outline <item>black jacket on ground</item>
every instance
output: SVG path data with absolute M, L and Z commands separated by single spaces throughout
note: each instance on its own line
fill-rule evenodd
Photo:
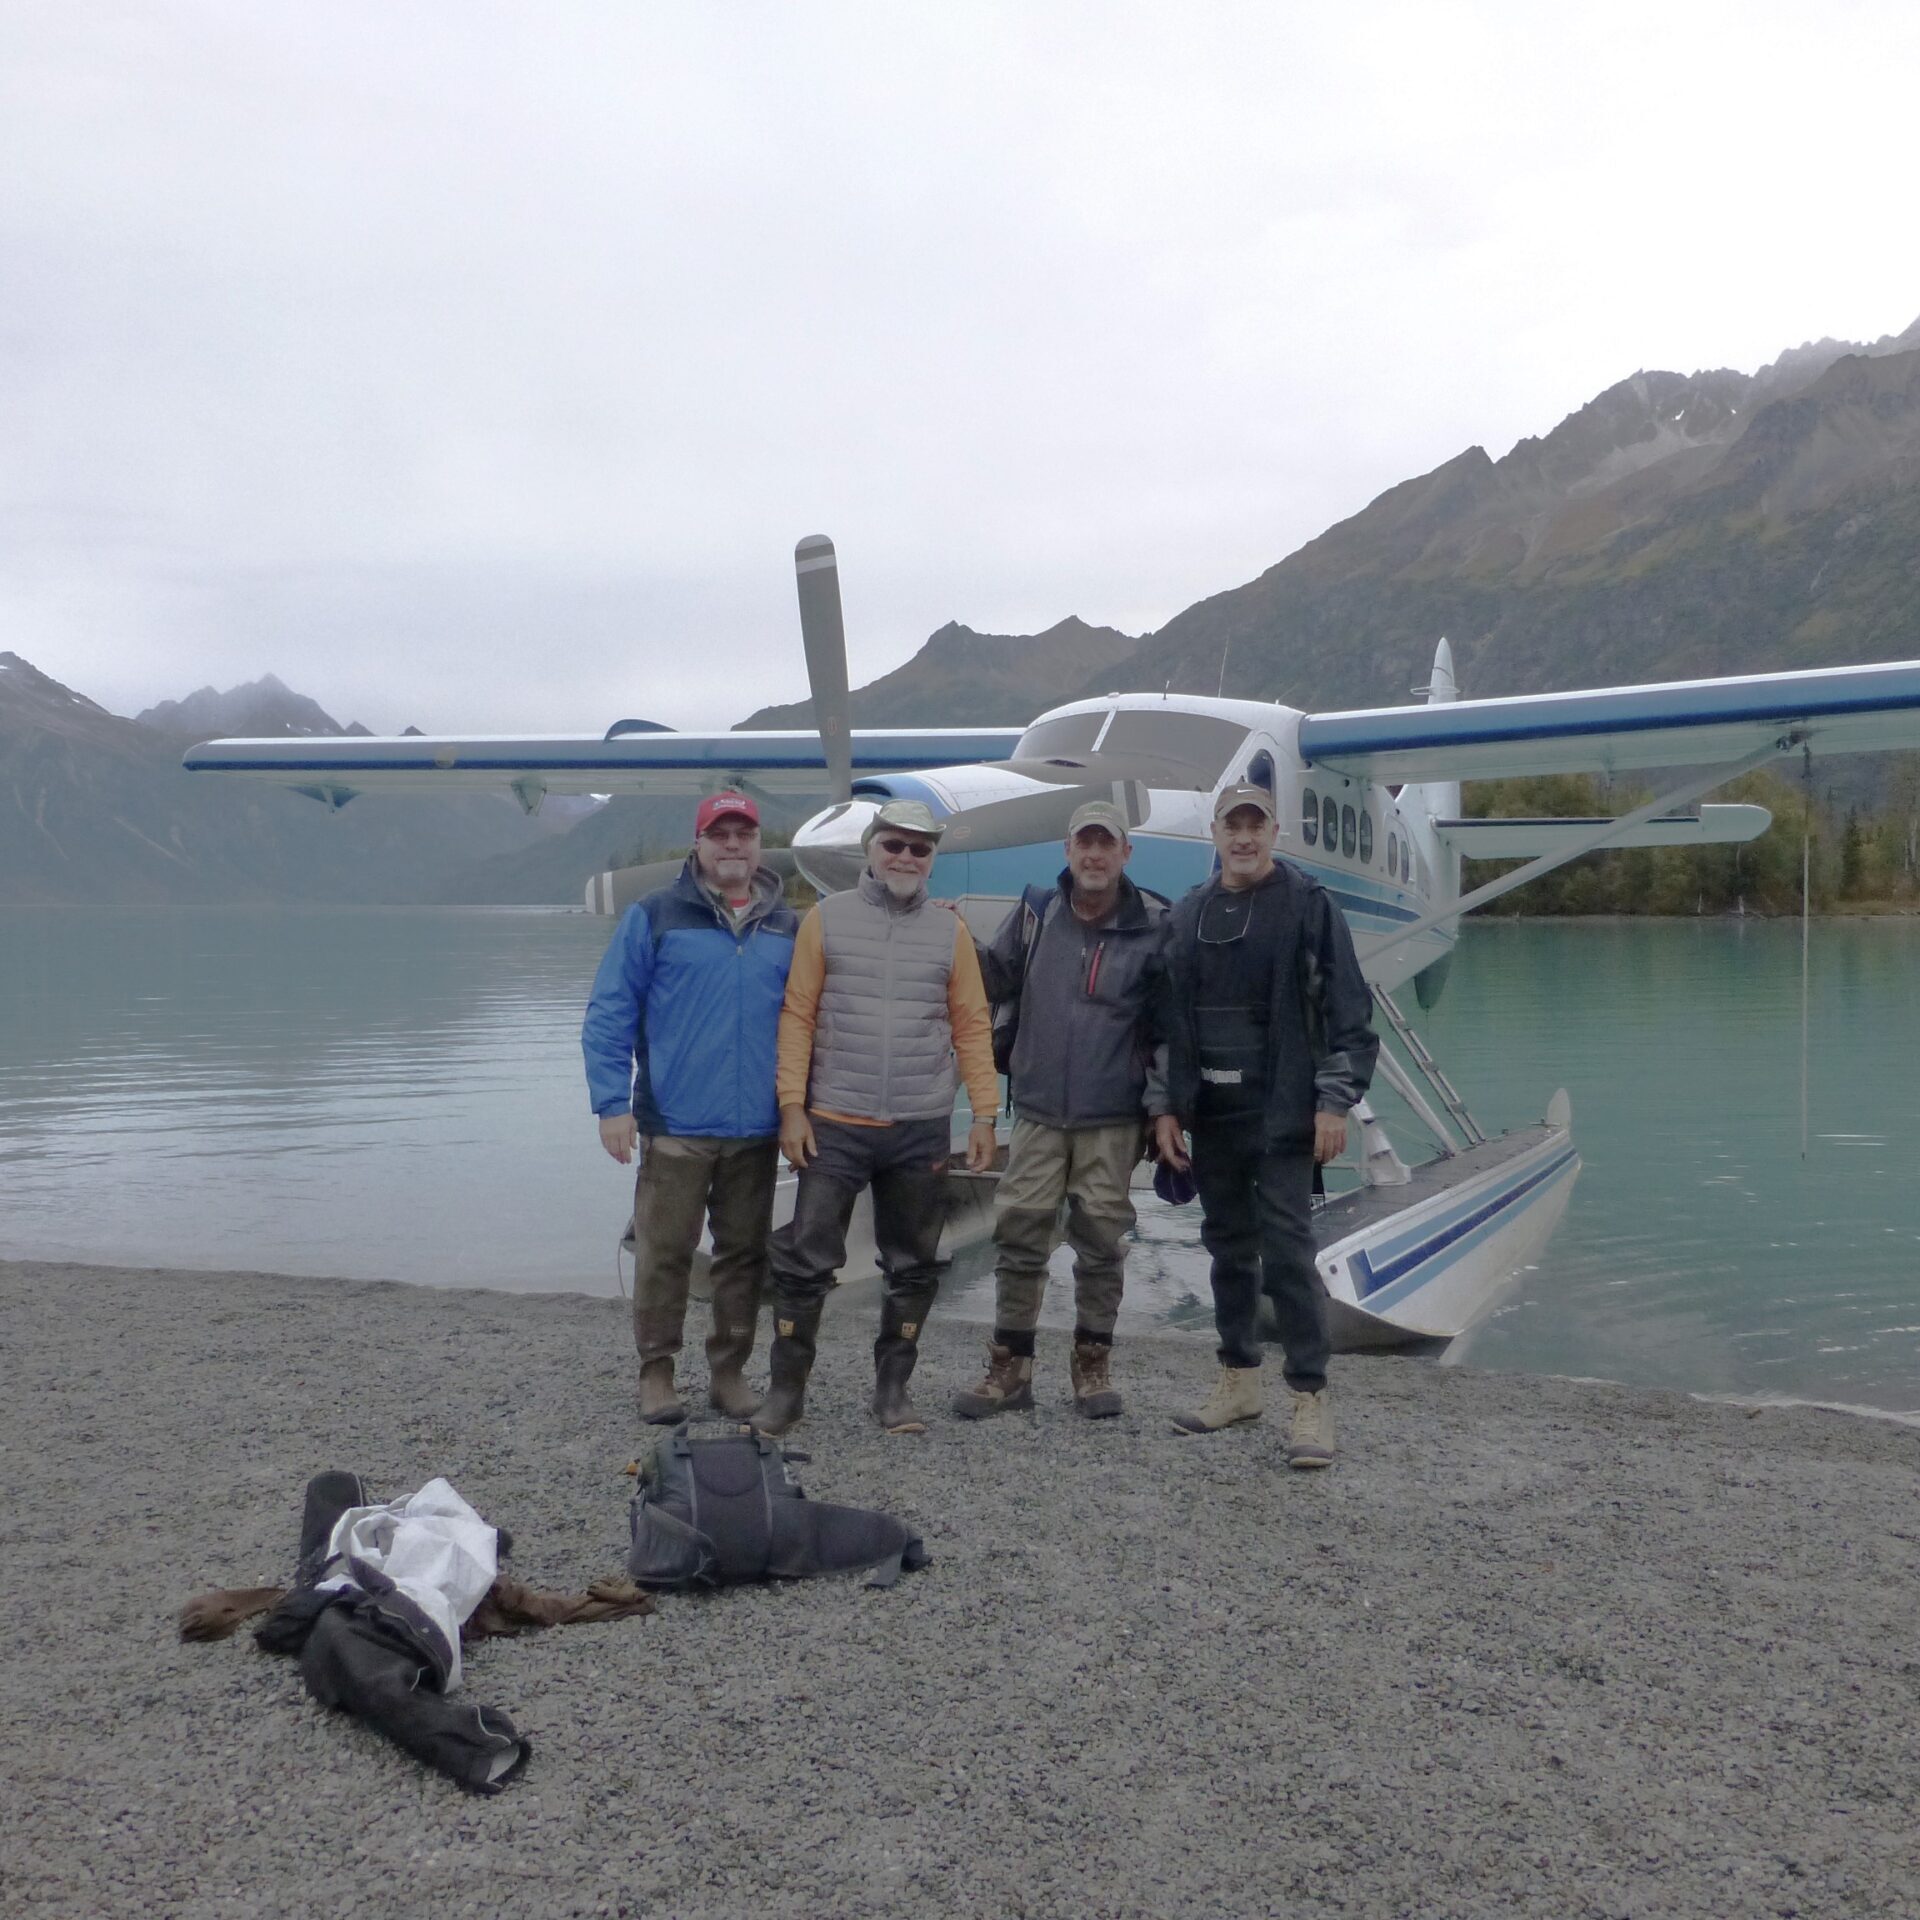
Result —
M 1031 888 L 980 953 L 983 983 L 997 1011 L 1017 1001 L 1018 1028 L 1008 1069 L 1011 1103 L 1017 1115 L 1055 1129 L 1117 1124 L 1166 1110 L 1162 1063 L 1155 1055 L 1166 1039 L 1166 973 L 1162 947 L 1168 908 L 1122 874 L 1115 912 L 1107 924 L 1091 928 L 1071 911 L 1071 872 L 1063 870 L 1050 893 Z
M 1245 1068 L 1261 1091 L 1267 1147 L 1296 1146 L 1311 1139 L 1317 1111 L 1344 1115 L 1367 1093 L 1379 1048 L 1370 1024 L 1372 1001 L 1344 918 L 1321 886 L 1284 860 L 1257 887 L 1237 893 L 1224 889 L 1217 874 L 1173 907 L 1165 949 L 1170 991 L 1168 1094 L 1170 1109 L 1189 1127 L 1206 1116 L 1203 1074 Z M 1203 923 L 1218 956 L 1231 955 L 1231 968 L 1208 967 L 1214 978 L 1236 975 L 1253 983 L 1244 1006 L 1203 1010 L 1198 1003 Z

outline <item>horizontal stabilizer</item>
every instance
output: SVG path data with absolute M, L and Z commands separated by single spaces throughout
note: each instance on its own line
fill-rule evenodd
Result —
M 1354 777 L 1389 783 L 1442 782 L 1535 775 L 1723 765 L 1750 758 L 1775 743 L 1823 755 L 1920 747 L 1920 661 L 1308 715 L 1299 723 L 1298 744 L 1303 761 Z
M 1469 859 L 1531 858 L 1556 852 L 1591 837 L 1606 821 L 1598 818 L 1466 818 L 1435 821 L 1435 827 L 1445 842 Z M 1707 804 L 1696 815 L 1673 815 L 1653 818 L 1606 842 L 1606 850 L 1674 846 L 1688 847 L 1749 842 L 1765 832 L 1773 817 L 1767 808 L 1745 804 Z
M 739 779 L 766 793 L 825 793 L 829 766 L 819 733 L 808 731 L 616 732 L 612 737 L 547 735 L 482 737 L 435 736 L 226 739 L 197 744 L 183 756 L 186 770 L 251 776 L 302 790 L 451 792 L 485 790 L 514 792 L 531 808 L 546 791 L 561 794 L 603 793 L 698 794 Z M 860 773 L 898 772 L 997 761 L 1011 752 L 1023 730 L 1001 727 L 855 730 L 851 735 L 853 768 Z

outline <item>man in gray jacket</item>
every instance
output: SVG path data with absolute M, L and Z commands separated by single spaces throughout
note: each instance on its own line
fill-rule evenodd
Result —
M 1064 870 L 1052 892 L 1029 891 L 981 954 L 984 983 L 1002 1017 L 1018 1021 L 1008 1068 L 1015 1126 L 995 1205 L 996 1313 L 985 1376 L 952 1402 L 955 1413 L 969 1420 L 1031 1407 L 1035 1338 L 1060 1207 L 1067 1205 L 1066 1235 L 1074 1251 L 1076 1319 L 1070 1367 L 1075 1409 L 1088 1419 L 1117 1416 L 1123 1403 L 1109 1376 L 1112 1341 L 1123 1289 L 1125 1237 L 1136 1221 L 1128 1183 L 1141 1154 L 1147 1116 L 1165 1113 L 1163 902 L 1139 890 L 1124 872 L 1132 851 L 1124 814 L 1109 801 L 1083 805 L 1070 819 Z

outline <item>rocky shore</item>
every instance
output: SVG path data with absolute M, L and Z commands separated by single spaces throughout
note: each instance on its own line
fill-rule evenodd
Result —
M 8 1576 L 0 1729 L 5 1745 L 0 1907 L 10 1916 L 301 1914 L 783 1916 L 1359 1915 L 1444 1917 L 1909 1916 L 1920 1909 L 1920 1433 L 1808 1409 L 1752 1410 L 1603 1385 L 1492 1375 L 1398 1359 L 1335 1361 L 1342 1458 L 1329 1474 L 1288 1475 L 1278 1423 L 1183 1440 L 1165 1417 L 1208 1384 L 1209 1343 L 1180 1333 L 1126 1340 L 1116 1358 L 1127 1414 L 1090 1426 L 1067 1405 L 1064 1336 L 1043 1336 L 1038 1412 L 969 1428 L 944 1418 L 945 1396 L 977 1372 L 980 1330 L 934 1318 L 917 1387 L 935 1425 L 923 1440 L 886 1440 L 863 1417 L 872 1311 L 851 1297 L 830 1312 L 798 1477 L 816 1497 L 888 1507 L 921 1528 L 934 1561 L 888 1594 L 840 1581 L 663 1601 L 653 1617 L 484 1643 L 468 1659 L 467 1687 L 533 1737 L 527 1774 L 498 1799 L 471 1799 L 357 1727 L 306 1703 L 293 1667 L 237 1640 L 183 1646 L 172 1615 L 195 1590 L 285 1579 L 307 1475 L 341 1465 L 396 1493 L 441 1472 L 517 1541 L 511 1568 L 535 1586 L 575 1588 L 621 1565 L 634 1426 L 631 1352 L 620 1302 L 361 1283 L 0 1262 L 0 1557 Z

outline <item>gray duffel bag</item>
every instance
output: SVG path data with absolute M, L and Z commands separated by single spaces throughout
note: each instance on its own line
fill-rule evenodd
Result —
M 869 1570 L 868 1587 L 891 1588 L 902 1570 L 919 1570 L 929 1558 L 921 1538 L 902 1522 L 880 1512 L 813 1501 L 788 1476 L 786 1455 L 776 1442 L 751 1430 L 702 1435 L 677 1428 L 663 1435 L 641 1468 L 640 1488 L 631 1505 L 630 1576 L 644 1588 L 671 1590 Z

